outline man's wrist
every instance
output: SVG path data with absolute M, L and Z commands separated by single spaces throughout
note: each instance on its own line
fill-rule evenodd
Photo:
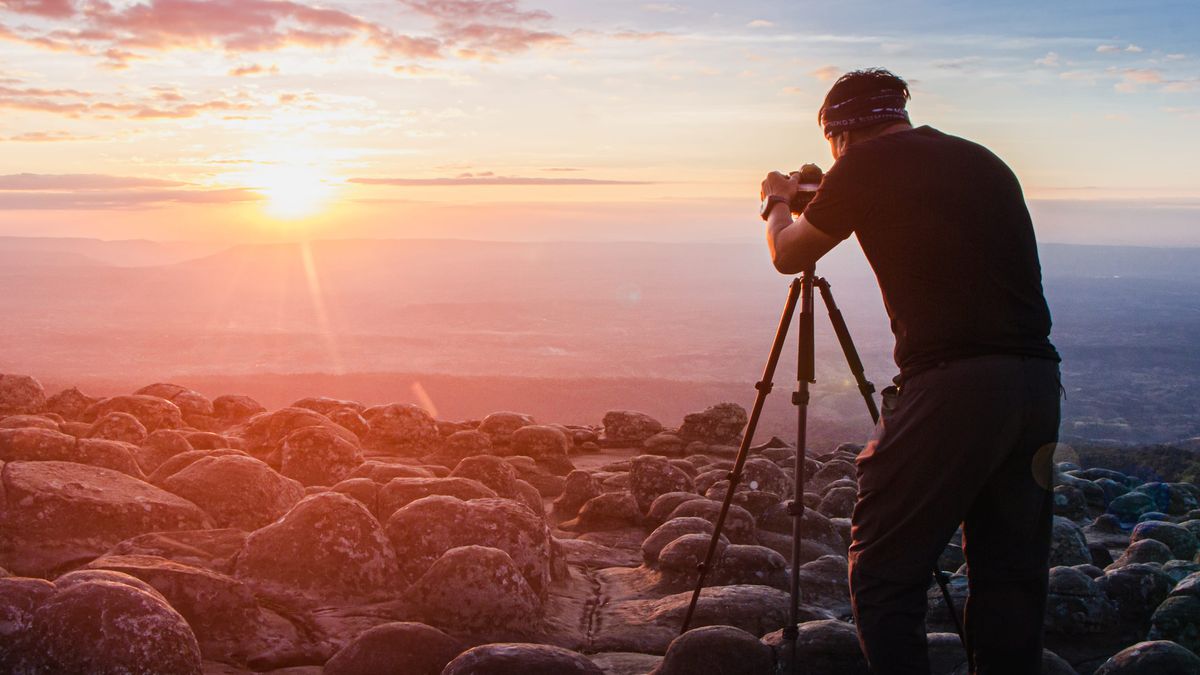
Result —
M 777 205 L 770 210 L 765 219 L 767 223 L 769 232 L 777 232 L 785 228 L 793 223 L 793 217 L 790 208 L 781 208 Z

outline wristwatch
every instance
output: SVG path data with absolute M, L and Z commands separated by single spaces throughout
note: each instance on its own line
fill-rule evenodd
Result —
M 778 204 L 788 204 L 789 200 L 779 195 L 769 195 L 762 203 L 760 214 L 763 220 L 767 221 L 773 208 Z

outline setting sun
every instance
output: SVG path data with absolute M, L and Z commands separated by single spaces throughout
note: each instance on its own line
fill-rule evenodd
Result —
M 248 187 L 266 198 L 264 210 L 271 217 L 288 220 L 300 219 L 314 215 L 327 206 L 334 192 L 334 188 L 329 177 L 315 167 L 302 165 L 291 166 L 273 164 L 262 167 L 246 176 Z

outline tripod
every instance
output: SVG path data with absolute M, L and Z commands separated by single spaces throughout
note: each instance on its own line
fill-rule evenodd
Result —
M 804 496 L 808 405 L 810 400 L 809 385 L 815 382 L 814 325 L 814 287 L 819 290 L 850 370 L 856 381 L 873 423 L 879 424 L 879 412 L 874 399 L 874 385 L 866 379 L 863 366 L 843 317 L 834 300 L 829 282 L 816 276 L 812 267 L 790 283 L 789 292 L 762 379 L 755 384 L 757 394 L 734 465 L 728 475 L 728 488 L 704 560 L 697 565 L 698 577 L 683 623 L 681 634 L 689 629 L 700 595 L 753 440 L 766 398 L 773 388 L 773 377 L 798 300 L 800 304 L 797 376 L 797 388 L 792 397 L 798 416 L 793 498 L 787 505 L 787 511 L 793 520 L 790 591 L 789 622 L 783 630 L 783 639 L 791 645 L 792 672 L 799 673 L 799 659 L 796 652 L 798 635 L 800 593 L 799 580 L 802 535 L 801 526 L 805 509 Z M 934 575 L 967 655 L 972 673 L 971 655 L 948 588 L 948 576 L 935 566 Z

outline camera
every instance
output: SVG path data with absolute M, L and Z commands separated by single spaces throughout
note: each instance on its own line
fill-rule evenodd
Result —
M 823 171 L 815 164 L 805 164 L 797 171 L 790 172 L 789 176 L 797 178 L 801 188 L 789 201 L 789 208 L 792 213 L 802 213 L 807 204 L 811 201 L 823 178 Z

